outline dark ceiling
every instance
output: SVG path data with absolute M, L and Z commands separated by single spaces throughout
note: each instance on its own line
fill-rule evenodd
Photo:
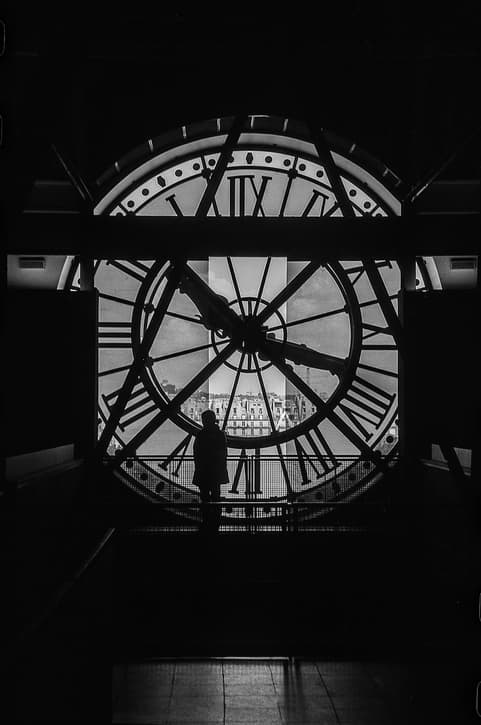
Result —
M 64 179 L 64 173 L 50 146 L 55 144 L 90 184 L 118 158 L 142 142 L 170 128 L 204 118 L 229 115 L 243 109 L 251 112 L 317 118 L 321 125 L 358 143 L 393 169 L 407 184 L 412 184 L 459 147 L 478 127 L 479 3 L 461 0 L 448 6 L 401 3 L 317 3 L 318 13 L 298 3 L 271 4 L 197 3 L 193 10 L 167 3 L 103 6 L 100 2 L 60 5 L 19 2 L 2 16 L 7 26 L 7 46 L 1 62 L 6 92 L 2 102 L 4 125 L 3 155 L 10 194 L 3 198 L 8 210 L 21 209 L 34 179 Z M 479 178 L 479 137 L 474 136 L 443 174 L 449 178 Z

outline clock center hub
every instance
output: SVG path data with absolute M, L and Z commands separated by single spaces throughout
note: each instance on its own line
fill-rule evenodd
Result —
M 258 314 L 269 304 L 266 299 L 248 296 L 242 296 L 242 309 L 237 298 L 228 303 L 238 315 L 240 324 L 233 329 L 232 339 L 236 344 L 237 352 L 231 360 L 225 360 L 224 365 L 234 371 L 257 375 L 257 367 L 254 362 L 253 357 L 258 356 L 259 368 L 261 372 L 272 366 L 272 362 L 262 351 L 264 344 L 268 338 L 274 336 L 274 333 L 269 333 L 269 328 L 259 322 Z M 286 341 L 286 333 L 285 322 L 280 312 L 275 310 L 272 318 L 275 325 L 282 330 L 280 342 Z M 219 352 L 218 343 L 224 340 L 223 336 L 212 330 L 211 337 L 215 352 Z
M 258 351 L 263 341 L 265 340 L 266 336 L 267 327 L 260 324 L 254 316 L 248 315 L 244 321 L 242 332 L 242 349 L 249 353 L 254 353 Z

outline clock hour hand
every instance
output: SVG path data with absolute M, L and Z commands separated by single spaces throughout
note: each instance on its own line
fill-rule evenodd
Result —
M 235 330 L 239 328 L 240 320 L 228 305 L 226 298 L 213 292 L 207 284 L 192 270 L 186 266 L 178 286 L 179 291 L 184 294 L 187 294 L 198 309 L 201 315 L 201 321 L 207 329 L 216 331 L 223 336 L 232 336 Z
M 319 352 L 310 348 L 305 345 L 286 341 L 282 342 L 277 340 L 272 336 L 268 335 L 263 346 L 264 353 L 271 353 L 273 356 L 285 358 L 295 363 L 309 367 L 326 370 L 338 376 L 342 375 L 346 369 L 346 361 L 338 357 Z M 259 357 L 264 360 L 269 358 L 260 352 Z

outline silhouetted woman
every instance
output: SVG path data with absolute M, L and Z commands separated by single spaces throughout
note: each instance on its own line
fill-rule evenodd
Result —
M 227 447 L 225 433 L 219 429 L 215 413 L 211 410 L 207 410 L 202 413 L 203 428 L 196 437 L 193 448 L 195 467 L 193 482 L 200 490 L 201 503 L 206 504 L 211 501 L 218 501 L 220 497 L 220 485 L 228 482 L 227 463 Z M 220 508 L 203 505 L 202 510 L 202 529 L 217 530 L 220 522 Z

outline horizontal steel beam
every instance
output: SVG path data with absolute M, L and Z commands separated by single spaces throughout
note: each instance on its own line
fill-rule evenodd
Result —
M 114 216 L 91 216 L 76 214 L 23 214 L 10 227 L 6 247 L 7 253 L 32 255 L 43 254 L 80 254 L 97 258 L 151 259 L 165 256 L 171 258 L 176 256 L 199 260 L 210 256 L 287 256 L 293 259 L 311 258 L 358 259 L 363 256 L 397 259 L 417 255 L 469 255 L 479 253 L 479 215 L 461 215 L 451 214 L 349 219 L 337 218 L 222 218 Z

